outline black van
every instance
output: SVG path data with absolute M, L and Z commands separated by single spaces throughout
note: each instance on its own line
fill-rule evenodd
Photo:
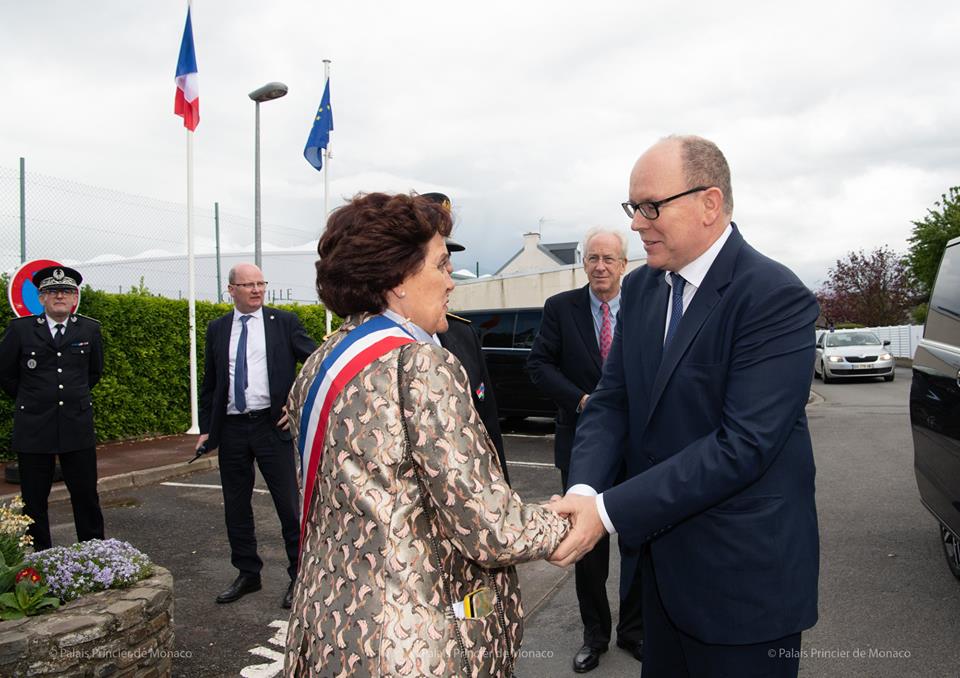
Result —
M 552 400 L 544 396 L 531 381 L 525 365 L 542 320 L 542 308 L 515 308 L 465 311 L 454 312 L 459 316 L 470 320 L 480 335 L 481 343 L 492 382 L 500 416 L 520 418 L 530 416 L 555 417 L 557 408 Z
M 954 576 L 960 579 L 960 237 L 947 244 L 932 293 L 923 337 L 915 352 L 910 397 L 910 412 L 915 454 L 915 472 L 922 502 L 939 521 L 941 538 L 948 564 Z

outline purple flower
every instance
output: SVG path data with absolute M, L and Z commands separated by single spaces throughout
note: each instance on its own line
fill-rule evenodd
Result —
M 25 564 L 34 567 L 44 578 L 50 588 L 50 592 L 65 602 L 85 594 L 110 588 L 124 588 L 150 575 L 153 568 L 148 557 L 128 543 L 116 539 L 83 541 L 68 547 L 58 547 L 32 554 L 25 559 Z

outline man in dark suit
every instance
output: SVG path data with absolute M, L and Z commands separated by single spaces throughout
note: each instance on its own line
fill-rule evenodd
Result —
M 578 418 L 600 378 L 602 364 L 609 352 L 620 306 L 620 282 L 626 267 L 626 239 L 623 233 L 596 228 L 589 230 L 584 239 L 584 267 L 589 283 L 582 288 L 555 295 L 546 300 L 541 326 L 528 359 L 528 367 L 532 382 L 557 403 L 554 453 L 556 467 L 560 469 L 563 488 L 567 487 L 571 451 Z M 583 626 L 583 646 L 573 658 L 573 669 L 581 674 L 598 666 L 600 654 L 606 651 L 610 640 L 612 623 L 606 588 L 609 565 L 609 538 L 604 538 L 575 565 L 576 589 Z M 631 652 L 638 660 L 642 657 L 642 620 L 640 590 L 638 586 L 624 587 L 630 591 L 621 601 L 616 644 Z
M 259 268 L 251 264 L 239 264 L 230 269 L 228 290 L 234 301 L 235 310 L 209 323 L 206 334 L 205 369 L 200 398 L 198 450 L 202 444 L 209 449 L 219 448 L 219 465 L 232 563 L 240 572 L 234 582 L 216 598 L 218 603 L 230 603 L 261 587 L 262 561 L 257 553 L 253 511 L 251 501 L 255 478 L 254 461 L 258 466 L 271 494 L 280 521 L 288 562 L 290 582 L 282 601 L 283 608 L 290 608 L 299 555 L 299 496 L 295 456 L 287 423 L 285 403 L 294 379 L 296 363 L 305 360 L 317 347 L 294 314 L 263 305 L 267 285 Z
M 816 623 L 819 540 L 814 493 L 815 470 L 805 411 L 812 375 L 818 307 L 812 294 L 790 270 L 750 248 L 731 219 L 733 206 L 729 167 L 716 145 L 700 137 L 668 137 L 645 152 L 633 167 L 626 210 L 644 242 L 648 264 L 625 278 L 621 315 L 600 383 L 582 414 L 573 450 L 568 494 L 553 507 L 574 517 L 574 528 L 550 560 L 562 566 L 580 556 L 604 535 L 615 531 L 631 551 L 624 566 L 642 568 L 645 639 L 644 678 L 695 676 L 797 676 L 801 632 Z M 626 461 L 628 481 L 616 484 L 617 471 Z
M 0 344 L 0 385 L 15 401 L 12 447 L 17 454 L 25 513 L 35 521 L 28 529 L 36 551 L 52 546 L 48 516 L 48 502 L 57 456 L 69 491 L 78 541 L 104 538 L 104 524 L 97 491 L 96 441 L 91 390 L 99 382 L 103 369 L 103 350 L 99 322 L 72 312 L 78 303 L 81 274 L 72 268 L 55 266 L 38 270 L 31 280 L 38 290 L 44 313 L 12 320 Z
M 496 449 L 504 477 L 509 485 L 509 479 L 496 401 L 478 334 L 472 326 L 471 321 L 452 314 L 447 314 L 448 330 L 437 335 L 441 345 L 457 357 L 466 370 L 471 388 L 474 405 Z M 449 211 L 451 207 L 450 199 L 444 194 L 432 191 L 421 196 L 442 205 Z M 466 247 L 450 238 L 446 238 L 447 253 L 464 251 Z

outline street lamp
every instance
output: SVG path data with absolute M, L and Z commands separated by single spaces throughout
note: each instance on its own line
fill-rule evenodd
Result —
M 260 103 L 282 97 L 287 94 L 288 89 L 285 84 L 278 82 L 270 82 L 250 93 L 249 96 L 256 104 L 255 141 L 255 265 L 262 269 L 260 182 Z

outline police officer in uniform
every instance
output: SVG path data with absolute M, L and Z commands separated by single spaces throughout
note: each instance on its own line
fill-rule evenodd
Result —
M 0 344 L 0 387 L 15 400 L 12 448 L 17 454 L 25 513 L 34 520 L 27 533 L 32 534 L 35 551 L 46 549 L 52 546 L 47 510 L 57 455 L 71 499 L 78 540 L 103 539 L 104 525 L 97 490 L 96 452 L 91 390 L 100 379 L 103 369 L 103 353 L 99 321 L 72 313 L 77 303 L 82 276 L 74 269 L 62 265 L 37 270 L 32 279 L 45 312 L 40 315 L 17 318 L 10 322 Z
M 467 372 L 474 404 L 496 449 L 504 477 L 509 485 L 509 480 L 497 407 L 493 389 L 483 354 L 479 337 L 469 320 L 448 313 L 448 330 L 437 335 L 441 345 L 457 357 Z M 422 196 L 444 206 L 447 210 L 451 210 L 451 202 L 445 194 L 435 192 L 422 194 Z M 447 237 L 446 242 L 448 253 L 464 251 L 466 247 Z

